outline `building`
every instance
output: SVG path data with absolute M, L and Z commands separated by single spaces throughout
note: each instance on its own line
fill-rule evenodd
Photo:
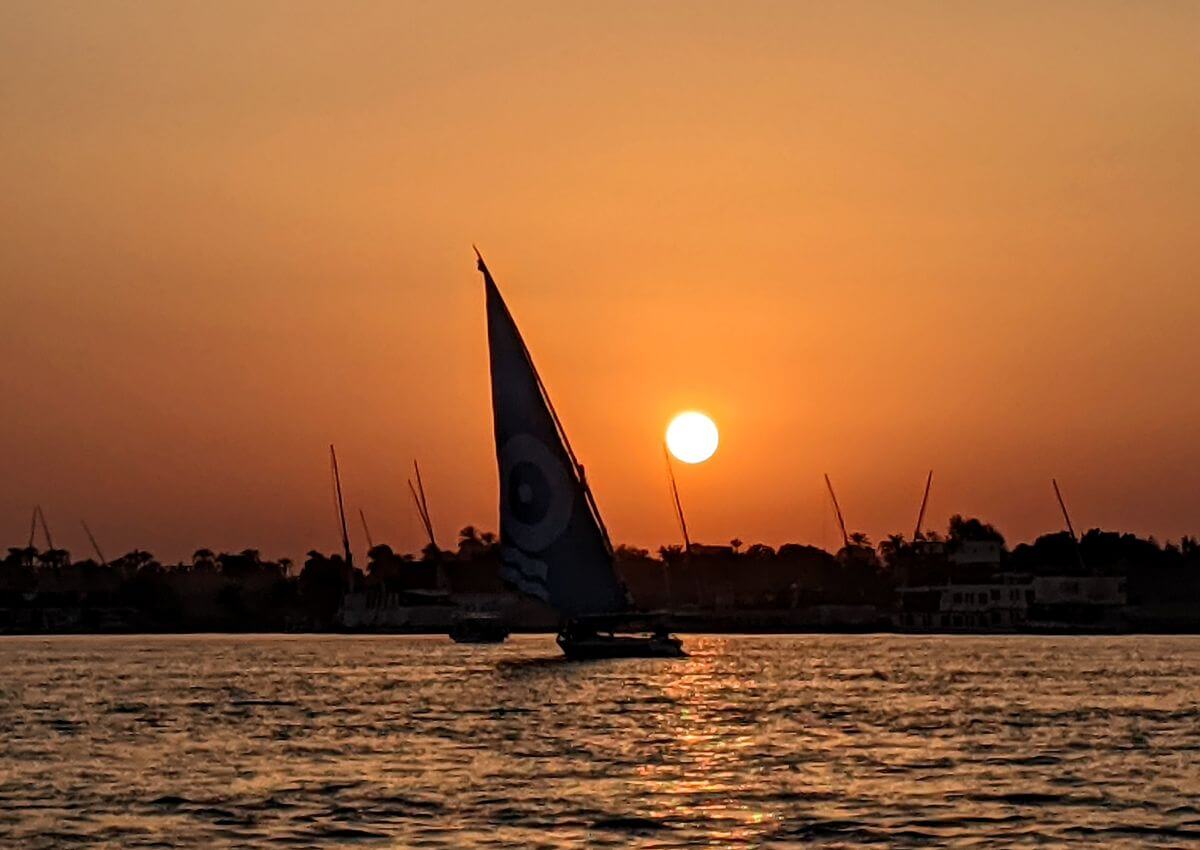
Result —
M 923 632 L 988 632 L 1092 630 L 1115 631 L 1123 628 L 1123 611 L 1126 601 L 1125 578 L 1109 576 L 1059 576 L 1039 577 L 1010 573 L 998 573 L 991 582 L 954 583 L 899 587 L 892 624 L 901 630 Z

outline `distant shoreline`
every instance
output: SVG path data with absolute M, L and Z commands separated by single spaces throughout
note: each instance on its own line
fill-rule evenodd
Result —
M 671 629 L 678 634 L 704 636 L 871 636 L 958 637 L 1117 637 L 1158 636 L 1200 637 L 1200 628 L 1175 630 L 1119 630 L 1054 629 L 991 631 L 983 630 L 923 631 L 896 629 L 847 627 L 814 629 L 738 629 L 734 630 L 699 628 Z M 371 636 L 449 638 L 444 632 L 421 630 L 344 629 L 320 631 L 237 630 L 233 631 L 220 629 L 206 630 L 189 629 L 185 630 L 33 631 L 0 631 L 0 638 L 55 637 L 215 636 L 344 637 Z M 515 630 L 511 633 L 515 636 L 541 635 L 553 638 L 555 632 L 548 630 Z

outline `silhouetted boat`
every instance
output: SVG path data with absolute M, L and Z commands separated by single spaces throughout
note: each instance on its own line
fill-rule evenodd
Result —
M 590 618 L 579 618 L 568 623 L 558 635 L 557 643 L 568 658 L 574 660 L 594 660 L 608 658 L 683 657 L 684 653 L 679 639 L 669 634 L 665 629 L 657 628 L 635 634 L 618 632 L 621 627 L 629 631 L 628 624 L 619 620 L 616 624 L 605 622 L 610 618 L 601 618 L 597 623 Z
M 500 480 L 501 576 L 516 588 L 549 603 L 564 618 L 557 642 L 568 658 L 677 657 L 684 654 L 679 640 L 656 628 L 649 634 L 622 634 L 623 616 L 632 614 L 629 594 L 614 570 L 612 546 L 592 494 L 522 337 L 481 256 L 477 262 L 485 282 L 494 428 Z
M 506 622 L 499 615 L 473 613 L 456 618 L 449 631 L 449 637 L 457 643 L 493 644 L 502 643 L 509 637 L 510 630 Z

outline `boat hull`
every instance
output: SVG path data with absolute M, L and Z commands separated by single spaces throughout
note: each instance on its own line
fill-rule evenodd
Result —
M 449 636 L 455 643 L 472 644 L 494 644 L 503 643 L 508 637 L 510 633 L 506 624 L 496 621 L 472 620 L 466 620 L 454 624 L 449 631 Z
M 593 660 L 623 658 L 676 658 L 687 657 L 680 640 L 672 636 L 597 635 L 575 636 L 560 634 L 556 641 L 568 660 Z

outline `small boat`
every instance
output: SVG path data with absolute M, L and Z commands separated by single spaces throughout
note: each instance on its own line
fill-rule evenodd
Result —
M 579 628 L 577 624 L 571 624 L 558 635 L 557 643 L 569 660 L 595 660 L 611 658 L 675 658 L 686 657 L 680 639 L 664 631 L 656 631 L 649 634 L 622 634 Z
M 595 499 L 525 343 L 482 257 L 477 258 L 485 286 L 494 433 L 500 484 L 500 535 L 501 577 L 517 590 L 546 602 L 560 614 L 561 630 L 556 641 L 568 659 L 679 657 L 684 654 L 680 641 L 656 626 L 646 635 L 621 632 L 636 615 L 629 592 L 615 571 L 612 545 Z
M 506 622 L 499 615 L 489 614 L 471 614 L 455 619 L 448 632 L 450 638 L 457 643 L 482 644 L 493 644 L 502 643 L 508 638 L 510 631 Z

